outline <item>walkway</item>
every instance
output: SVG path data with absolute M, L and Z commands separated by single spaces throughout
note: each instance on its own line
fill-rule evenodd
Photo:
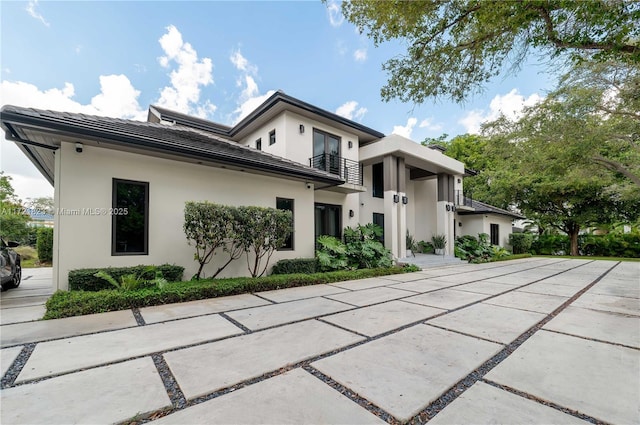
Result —
M 639 423 L 640 399 L 640 263 L 536 258 L 496 263 L 448 266 L 409 274 L 274 291 L 52 321 L 2 325 L 1 339 L 2 390 L 0 394 L 2 423 L 136 423 L 150 419 L 159 424 L 224 423 L 462 423 Z

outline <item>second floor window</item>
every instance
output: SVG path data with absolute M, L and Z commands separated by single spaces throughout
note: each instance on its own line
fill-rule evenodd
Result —
M 256 140 L 256 149 L 258 150 L 262 150 L 262 142 L 261 138 L 260 138 Z
M 276 131 L 274 128 L 269 134 L 269 145 L 272 145 L 276 143 Z
M 378 198 L 384 198 L 384 180 L 383 167 L 383 163 L 372 164 L 372 196 Z
M 340 137 L 315 129 L 314 128 L 313 137 L 313 158 L 312 163 L 313 167 L 335 174 L 340 174 Z

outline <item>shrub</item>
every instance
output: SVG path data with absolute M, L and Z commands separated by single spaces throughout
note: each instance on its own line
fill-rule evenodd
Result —
M 338 271 L 326 273 L 278 275 L 256 278 L 237 278 L 180 282 L 175 283 L 161 287 L 157 286 L 144 288 L 133 291 L 104 290 L 95 292 L 75 291 L 57 291 L 46 303 L 47 311 L 43 319 L 51 319 L 120 310 L 136 307 L 141 307 L 196 300 L 254 292 L 336 282 L 402 273 L 412 271 L 416 271 L 416 267 L 388 267 L 390 268 L 369 269 L 346 271 Z
M 509 257 L 510 253 L 504 248 L 497 246 L 492 246 L 489 242 L 489 235 L 485 233 L 480 233 L 477 238 L 470 235 L 461 236 L 457 238 L 454 250 L 457 257 L 468 261 L 471 263 L 478 263 L 494 261 Z
M 566 253 L 570 252 L 570 241 L 568 235 L 543 234 L 534 239 L 531 248 L 531 253 L 543 255 L 563 255 Z
M 51 262 L 53 253 L 53 228 L 39 228 L 37 232 L 37 239 L 36 246 L 39 260 L 42 262 Z
M 391 266 L 392 262 L 390 251 L 378 240 L 382 234 L 382 229 L 376 225 L 371 223 L 364 226 L 358 225 L 356 229 L 347 227 L 344 232 L 346 244 L 331 236 L 320 236 L 317 241 L 319 246 L 316 252 L 317 259 L 321 270 L 360 269 L 368 268 L 387 267 Z
M 418 243 L 418 248 L 420 253 L 430 254 L 435 252 L 435 248 L 431 242 L 421 241 L 419 242 Z
M 273 267 L 271 273 L 272 275 L 276 275 L 300 273 L 312 274 L 318 272 L 318 262 L 316 258 L 300 258 L 296 259 L 287 259 L 278 261 Z
M 161 272 L 163 277 L 169 281 L 175 282 L 182 280 L 184 268 L 180 266 L 165 264 L 158 266 L 146 266 L 142 265 L 131 267 L 126 267 L 114 268 L 112 267 L 99 269 L 97 268 L 71 270 L 68 275 L 69 287 L 70 291 L 76 291 L 80 290 L 87 291 L 98 291 L 106 289 L 112 289 L 112 284 L 101 278 L 94 275 L 101 271 L 109 275 L 117 281 L 123 276 L 128 275 L 139 275 L 146 281 L 153 280 L 156 276 L 156 271 Z
M 446 236 L 444 235 L 436 235 L 432 236 L 432 243 L 435 249 L 444 249 L 446 246 Z
M 529 252 L 534 239 L 532 234 L 528 233 L 511 233 L 509 236 L 509 243 L 512 248 L 513 254 L 520 254 Z
M 619 257 L 640 258 L 640 233 L 612 233 L 604 235 L 580 235 L 579 240 L 579 245 L 581 254 L 591 256 L 614 257 Z

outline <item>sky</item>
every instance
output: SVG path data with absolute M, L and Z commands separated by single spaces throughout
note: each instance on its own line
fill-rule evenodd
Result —
M 418 142 L 431 137 L 479 132 L 481 123 L 504 114 L 514 117 L 525 106 L 538 102 L 554 86 L 554 78 L 532 59 L 517 73 L 496 78 L 464 104 L 430 100 L 420 105 L 381 100 L 380 91 L 389 77 L 381 67 L 385 61 L 406 51 L 402 39 L 377 46 L 342 17 L 339 3 L 330 0 L 326 3 L 311 1 L 264 2 L 162 1 L 76 2 L 33 1 L 0 2 L 0 105 L 11 105 L 141 120 L 146 120 L 148 106 L 154 104 L 228 125 L 238 122 L 278 89 L 290 95 L 363 124 L 386 134 L 396 133 Z M 53 188 L 13 143 L 5 140 L 3 135 L 0 144 L 0 169 L 11 177 L 16 194 L 23 200 L 43 196 L 53 196 Z

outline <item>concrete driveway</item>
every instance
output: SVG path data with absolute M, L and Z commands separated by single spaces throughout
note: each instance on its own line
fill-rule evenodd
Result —
M 627 424 L 640 423 L 640 263 L 534 258 L 498 263 L 442 267 L 409 274 L 274 291 L 50 321 L 3 324 L 0 332 L 2 373 L 1 423 L 121 423 L 149 421 L 160 424 L 223 423 L 439 423 L 596 423 Z
M 5 291 L 0 293 L 0 322 L 2 325 L 6 324 L 38 320 L 44 315 L 45 311 L 44 305 L 46 301 L 54 291 L 52 280 L 52 268 L 26 268 L 22 270 L 22 281 L 19 287 Z

